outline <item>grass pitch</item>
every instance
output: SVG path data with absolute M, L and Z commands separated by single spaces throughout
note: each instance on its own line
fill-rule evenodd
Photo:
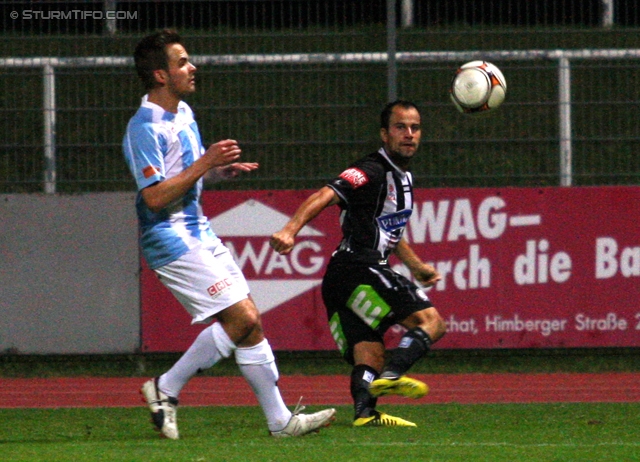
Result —
M 160 439 L 151 427 L 146 407 L 94 409 L 0 409 L 0 458 L 1 462 L 18 461 L 198 462 L 203 461 L 365 462 L 482 461 L 536 461 L 604 461 L 611 462 L 640 460 L 640 403 L 464 404 L 386 406 L 381 398 L 379 409 L 418 423 L 418 428 L 351 428 L 352 406 L 338 406 L 337 422 L 317 435 L 291 439 L 274 439 L 268 436 L 264 417 L 259 407 L 184 407 L 179 410 L 180 441 Z M 560 350 L 434 352 L 411 371 L 418 373 L 522 372 L 585 372 L 640 371 L 640 350 L 636 349 Z M 0 377 L 116 376 L 123 377 L 157 375 L 178 359 L 172 355 L 77 357 L 31 357 L 0 355 Z M 278 354 L 281 374 L 348 374 L 350 368 L 335 354 L 325 352 L 316 354 Z M 207 372 L 213 375 L 236 375 L 235 364 L 223 363 Z M 309 411 L 320 410 L 319 406 L 310 406 Z
M 179 410 L 180 440 L 174 441 L 159 438 L 149 423 L 146 408 L 71 409 L 0 409 L 0 458 L 4 461 L 190 461 L 329 461 L 333 462 L 420 461 L 636 461 L 640 453 L 640 442 L 637 437 L 640 426 L 640 403 L 603 403 L 573 404 L 539 404 L 380 406 L 382 410 L 416 422 L 419 428 L 352 428 L 351 423 L 351 406 L 339 406 L 337 422 L 317 435 L 288 439 L 274 439 L 268 436 L 263 415 L 258 407 L 186 407 Z M 310 411 L 321 409 L 315 406 Z

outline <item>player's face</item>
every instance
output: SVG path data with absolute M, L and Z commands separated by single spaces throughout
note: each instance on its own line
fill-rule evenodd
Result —
M 167 84 L 168 89 L 177 97 L 181 98 L 195 91 L 195 75 L 196 67 L 189 61 L 189 57 L 184 47 L 180 44 L 172 44 L 167 47 L 168 67 L 169 65 Z
M 394 161 L 404 164 L 410 160 L 414 155 L 419 147 L 421 136 L 421 122 L 419 112 L 414 108 L 404 108 L 397 105 L 393 110 L 391 115 L 388 129 L 381 128 L 381 137 L 387 152 Z

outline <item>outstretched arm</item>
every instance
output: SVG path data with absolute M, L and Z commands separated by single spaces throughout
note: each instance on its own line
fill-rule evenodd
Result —
M 235 140 L 224 140 L 210 146 L 202 157 L 197 160 L 190 166 L 177 175 L 164 181 L 158 182 L 145 188 L 141 192 L 142 196 L 149 209 L 154 212 L 158 212 L 185 195 L 201 177 L 203 177 L 210 169 L 227 166 L 239 159 L 241 151 Z
M 338 203 L 340 199 L 333 189 L 325 186 L 307 198 L 300 206 L 294 215 L 282 229 L 271 236 L 270 243 L 271 247 L 279 253 L 286 254 L 290 252 L 294 246 L 296 236 L 305 225 L 323 211 L 327 207 Z
M 237 162 L 221 167 L 212 168 L 204 175 L 205 185 L 214 183 L 222 180 L 234 178 L 241 174 L 255 170 L 259 167 L 259 164 L 254 162 Z
M 432 286 L 441 279 L 441 276 L 432 265 L 423 262 L 413 250 L 405 239 L 401 239 L 394 251 L 398 257 L 409 269 L 416 279 L 422 286 L 427 287 Z

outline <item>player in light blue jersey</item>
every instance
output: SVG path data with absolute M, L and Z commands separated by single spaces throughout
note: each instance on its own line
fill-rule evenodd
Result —
M 241 150 L 234 139 L 221 140 L 205 150 L 191 109 L 182 99 L 195 91 L 195 68 L 175 31 L 164 30 L 144 38 L 136 47 L 135 56 L 136 69 L 148 92 L 139 109 L 129 122 L 123 142 L 124 156 L 139 188 L 136 204 L 141 233 L 140 243 L 144 257 L 159 278 L 191 315 L 194 323 L 217 321 L 202 331 L 191 346 L 169 371 L 146 382 L 141 389 L 150 409 L 154 426 L 165 437 L 178 440 L 177 411 L 179 393 L 192 376 L 233 354 L 242 373 L 253 389 L 264 412 L 270 433 L 276 437 L 305 435 L 326 426 L 334 419 L 335 409 L 328 409 L 311 414 L 292 413 L 285 405 L 277 384 L 279 376 L 272 350 L 262 331 L 259 312 L 251 298 L 246 280 L 230 253 L 213 232 L 200 206 L 203 178 L 224 179 L 259 168 L 257 163 L 239 162 Z

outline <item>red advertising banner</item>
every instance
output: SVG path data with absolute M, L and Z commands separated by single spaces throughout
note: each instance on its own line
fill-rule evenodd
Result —
M 573 187 L 569 188 L 526 188 L 420 189 L 415 191 L 415 206 L 405 236 L 419 255 L 436 266 L 444 278 L 427 293 L 447 322 L 448 334 L 436 345 L 439 349 L 640 346 L 640 187 Z M 275 350 L 306 350 L 335 349 L 319 290 L 325 266 L 340 237 L 337 206 L 327 210 L 301 231 L 291 255 L 281 256 L 270 249 L 269 236 L 283 225 L 312 191 L 234 191 L 230 192 L 204 192 L 203 207 L 215 231 L 234 254 L 251 286 L 252 294 L 262 314 L 266 335 Z M 146 267 L 141 274 L 143 351 L 184 351 L 203 326 L 189 326 L 190 317 Z M 401 327 L 390 332 L 387 339 L 392 345 L 402 333 Z M 404 267 L 396 262 L 396 269 L 408 275 Z

